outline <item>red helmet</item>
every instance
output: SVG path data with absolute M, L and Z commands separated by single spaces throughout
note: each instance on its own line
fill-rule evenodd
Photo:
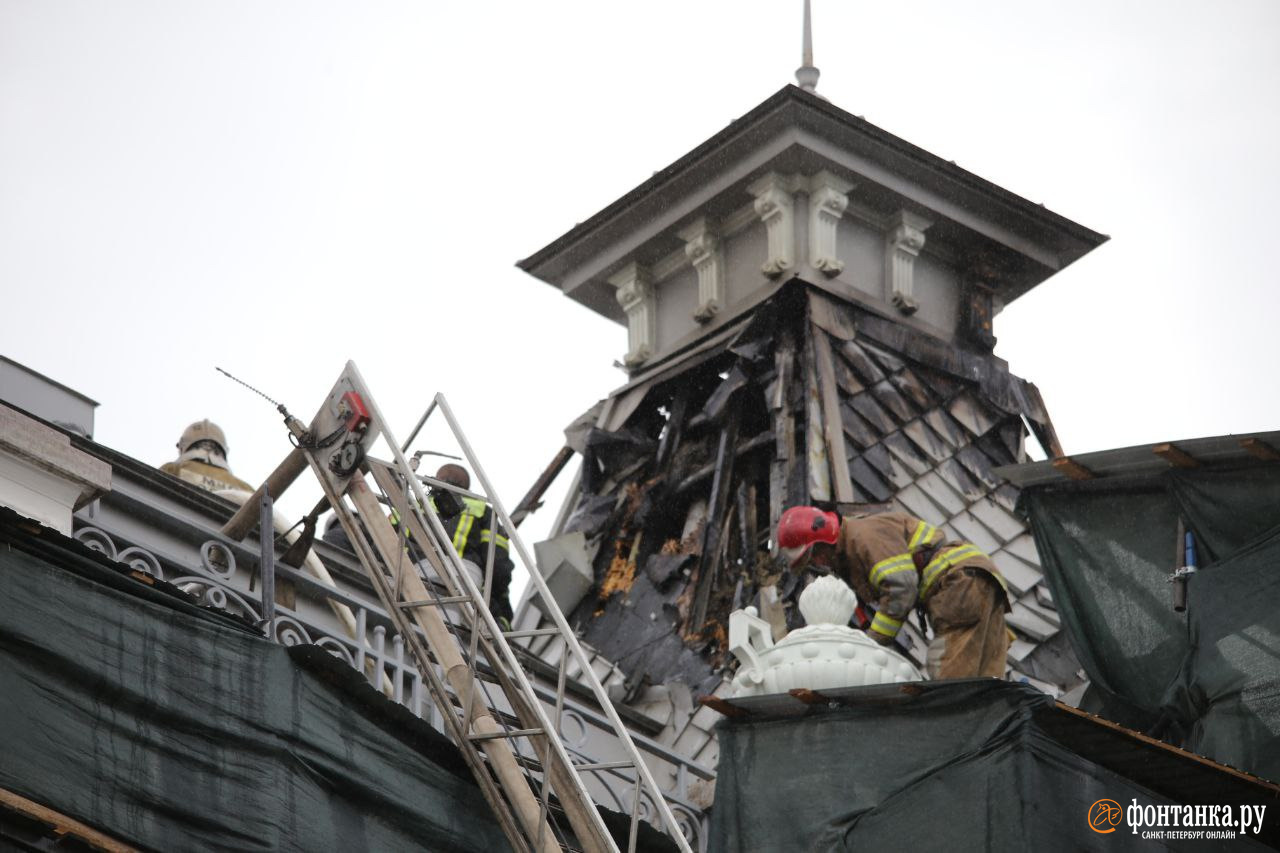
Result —
M 778 545 L 789 566 L 795 567 L 807 555 L 814 544 L 819 543 L 836 544 L 840 523 L 839 517 L 834 513 L 824 511 L 812 506 L 800 506 L 787 509 L 780 518 L 778 530 Z

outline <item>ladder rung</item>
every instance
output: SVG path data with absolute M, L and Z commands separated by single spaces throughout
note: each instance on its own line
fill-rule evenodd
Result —
M 400 602 L 398 605 L 401 609 L 411 609 L 421 607 L 427 607 L 469 602 L 472 600 L 470 596 L 466 595 L 460 596 L 450 596 L 433 599 Z
M 578 771 L 592 771 L 617 769 L 634 767 L 634 761 L 616 761 L 614 762 L 607 762 L 584 764 L 577 764 L 573 767 Z
M 557 627 L 526 630 L 519 630 L 504 632 L 504 636 L 509 639 L 556 635 L 561 634 Z
M 469 735 L 469 739 L 473 741 L 481 741 L 508 738 L 525 737 L 544 734 L 544 730 L 540 728 L 534 728 L 530 729 L 517 729 L 494 733 Z

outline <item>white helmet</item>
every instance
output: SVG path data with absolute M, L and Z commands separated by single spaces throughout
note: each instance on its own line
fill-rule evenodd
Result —
M 188 426 L 183 432 L 177 445 L 179 452 L 184 453 L 199 441 L 209 440 L 217 444 L 222 454 L 227 455 L 227 442 L 223 430 L 217 425 L 208 419 L 204 419 Z

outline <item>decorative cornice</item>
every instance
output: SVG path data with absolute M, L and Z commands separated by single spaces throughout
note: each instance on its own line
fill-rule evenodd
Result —
M 825 170 L 821 170 L 809 178 L 810 215 L 809 228 L 809 264 L 830 278 L 837 275 L 844 269 L 844 263 L 837 257 L 837 226 L 849 205 L 848 194 L 855 185 Z
M 686 243 L 685 252 L 698 275 L 698 303 L 692 316 L 699 323 L 707 323 L 724 307 L 726 298 L 724 253 L 720 240 L 707 219 L 702 216 L 677 233 Z
M 904 314 L 914 314 L 919 307 L 913 295 L 913 264 L 925 243 L 925 231 L 932 225 L 931 221 L 908 211 L 902 210 L 890 220 L 890 229 L 887 234 L 885 255 L 887 296 L 890 302 Z
M 628 351 L 624 358 L 624 364 L 628 367 L 635 367 L 652 357 L 656 349 L 656 298 L 647 267 L 632 262 L 609 278 L 609 283 L 615 287 L 617 300 L 627 316 L 628 326 Z
M 797 181 L 794 176 L 786 176 L 770 172 L 751 184 L 747 189 L 755 198 L 754 209 L 767 228 L 768 256 L 761 268 L 765 275 L 775 279 L 794 267 L 795 253 L 794 197 Z

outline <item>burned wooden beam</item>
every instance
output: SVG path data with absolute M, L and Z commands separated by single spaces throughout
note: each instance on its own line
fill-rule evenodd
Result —
M 682 438 L 690 395 L 690 391 L 687 387 L 676 393 L 667 421 L 666 428 L 660 440 L 655 462 L 655 471 L 659 474 L 665 473 L 667 467 Z
M 538 509 L 542 504 L 541 499 L 543 495 L 570 460 L 575 452 L 568 446 L 563 446 L 552 460 L 511 514 L 512 525 L 519 526 L 526 517 Z
M 691 624 L 685 628 L 687 635 L 699 631 L 706 621 L 708 606 L 719 562 L 721 539 L 736 455 L 734 451 L 739 421 L 731 415 L 726 421 L 720 433 L 706 524 L 703 533 L 700 561 L 697 573 Z
M 717 464 L 713 463 L 697 469 L 679 482 L 674 489 L 676 494 L 684 493 L 715 473 Z M 740 457 L 773 443 L 774 439 L 773 432 L 765 431 L 736 447 L 734 453 L 735 457 Z
M 1199 462 L 1190 455 L 1172 443 L 1161 443 L 1153 446 L 1152 450 L 1154 454 L 1164 459 L 1174 467 L 1185 468 L 1194 468 L 1199 467 Z
M 737 392 L 747 385 L 749 380 L 747 375 L 740 365 L 734 365 L 709 397 L 700 414 L 705 421 L 714 422 L 718 421 L 724 417 L 733 398 Z
M 1063 456 L 1052 461 L 1052 465 L 1056 470 L 1073 480 L 1085 480 L 1094 479 L 1096 475 L 1089 469 L 1068 457 Z
M 823 416 L 823 430 L 827 447 L 827 456 L 831 468 L 834 497 L 837 502 L 852 502 L 854 498 L 853 486 L 847 460 L 848 456 L 845 441 L 831 347 L 826 335 L 815 325 L 813 334 L 818 373 L 819 391 Z

